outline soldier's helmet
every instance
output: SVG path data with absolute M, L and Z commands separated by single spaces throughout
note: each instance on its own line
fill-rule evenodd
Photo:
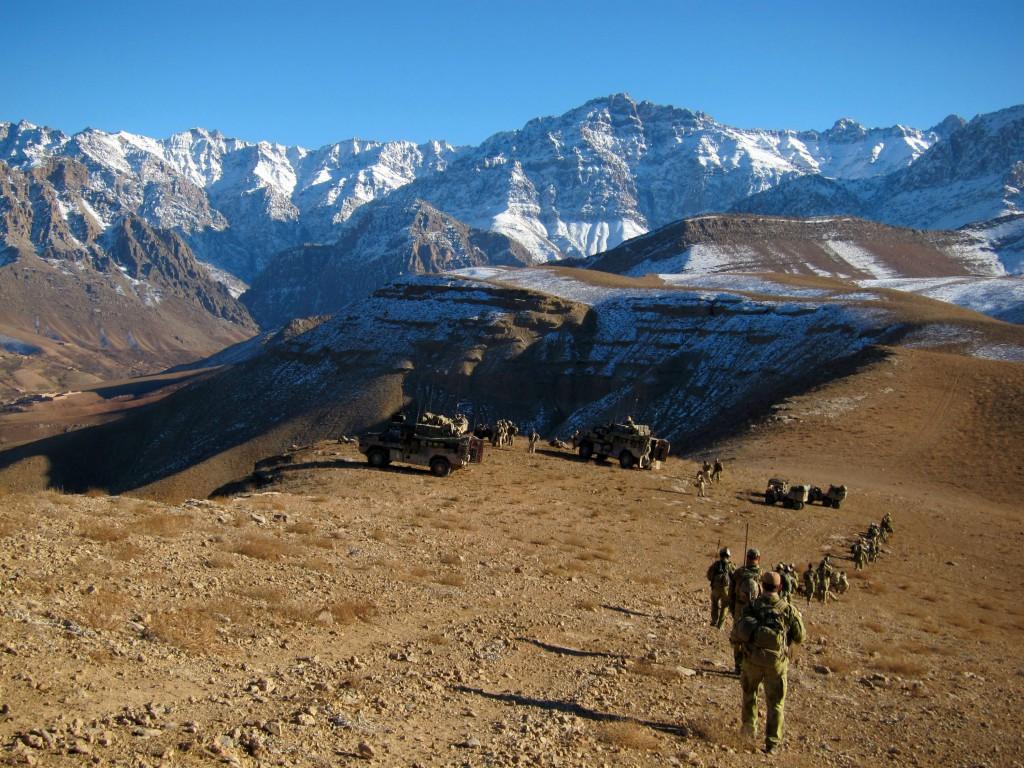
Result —
M 752 561 L 760 559 L 760 555 L 759 551 L 755 548 L 749 548 L 746 554 L 747 561 Z
M 765 591 L 771 593 L 777 591 L 781 585 L 781 577 L 776 571 L 767 571 L 762 575 L 761 580 L 762 585 Z
M 724 547 L 719 550 L 719 554 L 720 558 L 727 559 L 731 557 L 731 552 L 728 547 Z

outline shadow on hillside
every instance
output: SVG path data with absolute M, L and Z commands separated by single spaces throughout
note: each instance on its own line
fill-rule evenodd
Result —
M 463 685 L 455 685 L 450 689 L 458 693 L 470 694 L 516 706 L 524 706 L 536 708 L 551 712 L 560 712 L 597 722 L 613 722 L 632 723 L 684 739 L 693 734 L 683 725 L 652 720 L 647 720 L 591 709 L 571 701 L 530 697 L 520 694 L 491 692 Z
M 212 497 L 228 497 L 246 493 L 273 485 L 285 473 L 302 471 L 342 469 L 422 476 L 431 474 L 429 468 L 390 465 L 382 468 L 372 467 L 365 462 L 342 458 L 330 461 L 313 461 L 298 463 L 282 463 L 261 468 L 241 479 L 231 481 L 217 488 L 208 495 Z
M 535 454 L 577 462 L 584 461 L 576 454 L 565 450 L 550 448 L 538 448 Z
M 117 495 L 161 483 L 149 492 L 168 499 L 186 498 L 238 486 L 260 456 L 271 456 L 292 442 L 361 431 L 377 424 L 402 403 L 402 392 L 416 392 L 417 381 L 395 383 L 391 372 L 367 379 L 366 369 L 345 359 L 337 364 L 344 373 L 330 380 L 330 389 L 305 390 L 298 386 L 273 388 L 279 360 L 273 356 L 200 377 L 155 403 L 143 405 L 117 421 L 47 438 L 0 452 L 0 486 L 13 489 L 46 487 L 74 493 L 95 489 Z M 678 450 L 693 455 L 708 450 L 715 442 L 745 435 L 751 424 L 766 417 L 774 403 L 808 391 L 835 378 L 850 375 L 888 355 L 883 347 L 873 347 L 834 364 L 818 366 L 763 389 L 754 387 L 736 407 L 720 412 L 708 429 L 690 431 L 678 424 L 672 434 Z M 574 452 L 541 447 L 538 453 L 565 461 L 582 461 Z M 327 469 L 370 469 L 358 463 L 328 462 Z M 426 469 L 393 466 L 390 472 L 423 475 Z M 482 392 L 490 392 L 492 381 L 468 382 Z M 517 395 L 533 403 L 539 395 L 524 388 Z M 568 425 L 550 425 L 554 433 Z M 574 399 L 562 412 L 580 403 Z M 665 381 L 678 381 L 666 372 Z M 120 389 L 105 394 L 129 393 Z M 881 336 L 874 343 L 887 343 Z M 617 461 L 603 466 L 618 467 Z
M 623 654 L 618 654 L 601 651 L 590 651 L 575 649 L 543 642 L 535 639 L 523 637 L 517 637 L 515 640 L 531 644 L 543 650 L 560 655 L 573 657 L 592 658 L 603 658 L 618 659 L 623 658 Z

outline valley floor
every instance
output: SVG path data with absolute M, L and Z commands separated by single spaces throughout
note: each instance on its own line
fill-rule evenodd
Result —
M 247 765 L 630 765 L 1020 765 L 1024 751 L 1018 716 L 1024 694 L 1024 611 L 1007 576 L 1024 543 L 1019 505 L 1010 489 L 987 495 L 960 464 L 945 485 L 928 474 L 943 468 L 945 440 L 921 447 L 931 420 L 953 438 L 975 395 L 940 395 L 966 382 L 935 353 L 903 354 L 858 376 L 856 395 L 837 385 L 786 404 L 775 420 L 720 448 L 727 471 L 706 500 L 696 498 L 694 461 L 675 458 L 651 473 L 580 462 L 571 453 L 545 447 L 529 456 L 524 445 L 488 451 L 485 463 L 440 480 L 414 468 L 369 469 L 352 447 L 328 442 L 304 449 L 267 492 L 173 505 L 124 497 L 45 494 L 0 496 L 0 706 L 0 760 L 41 764 L 168 765 L 224 763 Z M 739 691 L 726 634 L 708 626 L 706 570 L 720 544 L 742 551 L 746 529 L 766 562 L 817 563 L 826 550 L 845 556 L 850 538 L 889 511 L 897 531 L 880 561 L 851 576 L 851 590 L 834 604 L 800 603 L 809 636 L 791 664 L 784 753 L 768 759 L 739 736 Z M 758 501 L 768 476 L 822 484 L 846 482 L 852 490 L 841 510 L 768 508 Z M 937 391 L 904 401 L 889 380 L 893 366 L 903 366 L 899 382 L 930 381 Z M 1005 485 L 1020 481 L 1019 446 L 1013 443 L 1002 467 Z M 993 363 L 985 382 L 1016 381 L 1016 367 Z

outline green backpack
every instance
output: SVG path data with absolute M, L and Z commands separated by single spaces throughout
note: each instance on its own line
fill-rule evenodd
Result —
M 781 600 L 775 607 L 763 604 L 751 607 L 735 625 L 733 639 L 745 645 L 749 653 L 753 657 L 772 662 L 787 655 L 788 623 L 785 616 L 788 604 Z
M 730 574 L 728 566 L 725 562 L 718 560 L 715 564 L 711 581 L 712 588 L 720 589 L 728 587 L 730 582 Z

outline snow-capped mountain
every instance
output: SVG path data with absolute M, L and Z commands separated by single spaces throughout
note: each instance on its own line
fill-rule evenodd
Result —
M 136 213 L 157 227 L 179 230 L 203 258 L 250 280 L 273 252 L 304 243 L 332 243 L 341 236 L 340 227 L 358 207 L 418 181 L 406 200 L 422 199 L 474 227 L 504 233 L 526 246 L 538 261 L 592 254 L 673 220 L 707 210 L 722 210 L 793 175 L 824 174 L 846 179 L 871 178 L 908 165 L 939 140 L 939 133 L 905 128 L 866 129 L 846 119 L 825 132 L 746 130 L 729 127 L 702 113 L 644 102 L 620 94 L 591 101 L 560 116 L 531 120 L 520 130 L 497 134 L 476 147 L 457 149 L 443 142 L 369 142 L 350 140 L 312 150 L 263 142 L 251 143 L 197 128 L 163 139 L 88 129 L 72 136 L 26 123 L 0 124 L 0 159 L 22 170 L 55 155 L 73 156 L 89 170 L 92 191 L 105 201 L 100 214 Z
M 515 240 L 496 232 L 474 229 L 421 201 L 405 204 L 389 198 L 362 208 L 353 215 L 342 239 L 332 246 L 306 245 L 279 254 L 256 279 L 242 299 L 262 327 L 276 327 L 294 317 L 333 314 L 347 303 L 364 297 L 401 275 L 445 272 L 454 269 L 486 265 L 524 265 L 531 262 L 531 254 Z
M 0 326 L 4 335 L 19 339 L 41 359 L 23 361 L 36 370 L 35 380 L 59 385 L 73 367 L 82 373 L 121 376 L 180 363 L 251 335 L 256 329 L 246 309 L 195 257 L 183 239 L 173 231 L 154 228 L 142 218 L 128 212 L 109 221 L 101 211 L 103 201 L 91 187 L 88 170 L 76 160 L 63 157 L 47 160 L 24 173 L 0 162 Z M 21 366 L 16 361 L 8 365 L 0 349 L 0 389 L 18 391 L 18 377 L 8 378 L 7 373 Z
M 977 117 L 951 130 L 916 161 L 888 174 L 871 179 L 810 176 L 794 178 L 733 205 L 735 211 L 789 216 L 854 215 L 903 226 L 931 229 L 950 229 L 1024 212 L 1024 105 Z
M 367 142 L 352 140 L 311 150 L 266 142 L 251 143 L 196 128 L 159 140 L 125 132 L 110 133 L 90 128 L 72 136 L 24 122 L 0 124 L 0 161 L 24 170 L 55 156 L 72 157 L 88 169 L 90 194 L 99 200 L 97 211 L 107 219 L 130 212 L 141 216 L 155 226 L 178 231 L 189 240 L 200 256 L 245 279 L 255 276 L 272 254 L 304 242 L 330 242 L 337 238 L 336 227 L 363 203 L 382 196 L 422 174 L 444 169 L 455 148 L 441 142 Z
M 270 290 L 250 305 L 275 308 L 264 316 L 278 319 L 292 309 L 338 307 L 340 294 L 326 299 L 326 286 L 372 289 L 380 282 L 362 278 L 433 269 L 451 259 L 406 259 L 409 218 L 394 213 L 425 206 L 475 235 L 478 263 L 500 261 L 512 242 L 535 263 L 594 255 L 682 219 L 710 212 L 746 211 L 795 217 L 850 215 L 921 229 L 957 226 L 1020 212 L 1024 167 L 1024 105 L 964 121 L 953 115 L 927 131 L 905 127 L 867 128 L 845 117 L 824 131 L 738 129 L 721 123 L 704 113 L 634 100 L 624 93 L 590 101 L 561 115 L 531 120 L 518 130 L 496 134 L 475 147 L 455 148 L 443 142 L 370 142 L 351 140 L 314 149 L 235 139 L 197 128 L 162 139 L 88 129 L 71 136 L 24 122 L 0 124 L 0 159 L 23 172 L 60 156 L 74 159 L 86 172 L 80 195 L 101 229 L 128 213 L 180 234 L 202 260 L 248 281 L 268 269 L 258 288 Z M 483 247 L 479 232 L 503 236 Z M 1008 238 L 988 238 L 998 253 Z

